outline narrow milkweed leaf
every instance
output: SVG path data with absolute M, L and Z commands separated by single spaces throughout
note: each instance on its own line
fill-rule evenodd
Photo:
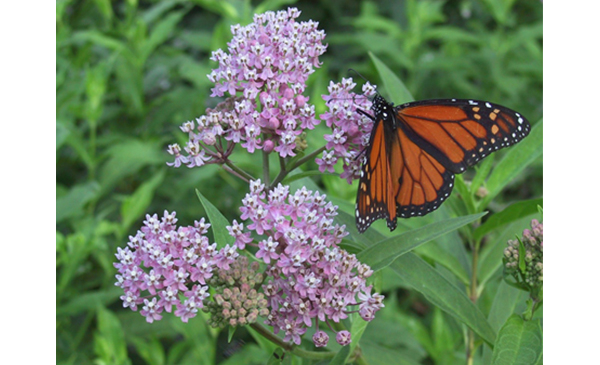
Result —
M 484 216 L 487 212 L 449 219 L 433 223 L 426 226 L 408 231 L 387 239 L 380 241 L 357 255 L 358 260 L 367 264 L 375 271 L 379 270 L 391 264 L 394 260 L 418 246 L 475 221 Z
M 378 58 L 370 51 L 369 55 L 374 64 L 385 87 L 391 99 L 398 104 L 414 101 L 414 98 L 410 92 L 403 83 L 389 67 Z
M 228 244 L 233 244 L 235 240 L 229 233 L 226 227 L 230 225 L 230 223 L 214 205 L 200 193 L 200 191 L 196 189 L 197 195 L 205 210 L 211 225 L 212 232 L 216 243 L 219 248 L 223 247 Z
M 409 252 L 397 258 L 390 266 L 405 282 L 424 295 L 435 305 L 465 324 L 481 337 L 486 342 L 491 346 L 495 341 L 495 334 L 492 328 L 483 314 L 475 304 L 469 299 L 465 293 L 450 282 L 435 269 L 415 254 Z
M 479 240 L 488 233 L 493 230 L 515 221 L 523 217 L 536 213 L 539 205 L 543 205 L 543 198 L 538 199 L 534 199 L 516 202 L 510 205 L 502 211 L 490 216 L 488 220 L 474 231 L 474 239 Z
M 505 186 L 511 182 L 514 178 L 543 153 L 543 121 L 541 120 L 533 126 L 529 135 L 517 144 L 510 147 L 492 171 L 487 182 L 488 195 L 484 198 L 480 204 L 484 207 L 488 205 L 490 201 L 500 193 Z

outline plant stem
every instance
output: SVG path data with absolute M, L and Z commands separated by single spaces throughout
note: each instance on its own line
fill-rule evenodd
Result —
M 247 182 L 252 181 L 257 179 L 235 165 L 229 160 L 227 160 L 229 159 L 225 160 L 225 165 L 223 165 L 223 168 L 232 173 L 236 176 Z M 226 168 L 228 167 L 229 169 Z
M 478 253 L 480 246 L 480 241 L 476 241 L 473 246 L 472 255 L 473 253 L 472 264 L 472 269 L 470 286 L 469 293 L 470 300 L 475 304 L 476 304 L 478 298 L 477 293 L 477 276 L 478 272 L 477 268 L 478 262 Z M 467 348 L 466 352 L 467 362 L 468 365 L 472 365 L 474 360 L 475 340 L 475 334 L 472 329 L 468 329 L 467 336 Z
M 323 146 L 300 159 L 290 168 L 289 167 L 289 172 L 293 171 L 295 169 L 310 160 L 312 160 L 319 154 L 325 150 L 326 146 Z
M 291 172 L 303 164 L 315 158 L 319 154 L 325 150 L 325 146 L 323 146 L 298 160 L 291 166 L 285 166 L 284 160 L 280 158 L 281 169 L 280 172 L 270 186 L 273 187 L 280 182 Z
M 285 163 L 285 159 L 281 157 L 279 157 L 280 167 L 280 171 L 279 173 L 273 181 L 271 185 L 269 186 L 269 190 L 272 190 L 275 186 L 277 184 L 283 180 L 288 173 L 286 169 Z
M 280 338 L 272 333 L 264 327 L 256 323 L 249 325 L 264 337 L 273 343 L 280 347 L 286 351 L 303 358 L 314 360 L 323 360 L 332 359 L 336 354 L 332 352 L 320 352 L 304 350 L 298 346 L 289 344 L 285 342 Z
M 263 154 L 263 182 L 265 186 L 269 186 L 270 184 L 270 178 L 269 171 L 270 173 L 269 164 L 269 153 L 263 151 L 262 156 Z

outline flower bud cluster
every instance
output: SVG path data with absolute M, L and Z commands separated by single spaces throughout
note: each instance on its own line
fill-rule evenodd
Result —
M 524 229 L 522 240 L 508 240 L 508 246 L 504 251 L 504 256 L 503 261 L 505 269 L 505 274 L 512 276 L 519 283 L 521 283 L 530 288 L 540 287 L 543 286 L 543 224 L 534 219 L 531 223 L 531 229 Z
M 231 264 L 229 270 L 218 269 L 217 273 L 208 281 L 209 286 L 214 289 L 215 293 L 212 301 L 207 302 L 203 310 L 212 314 L 208 324 L 214 327 L 219 327 L 245 325 L 257 322 L 259 316 L 264 317 L 269 314 L 268 303 L 263 293 L 256 291 L 262 283 L 264 276 L 260 271 L 259 262 L 253 262 L 250 266 L 247 257 L 243 256 L 239 256 L 237 260 Z

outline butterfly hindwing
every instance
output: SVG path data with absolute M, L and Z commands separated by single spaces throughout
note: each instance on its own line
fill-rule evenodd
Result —
M 389 162 L 394 172 L 393 181 L 398 183 L 391 186 L 395 194 L 397 217 L 408 218 L 412 216 L 422 216 L 438 208 L 451 192 L 454 184 L 454 174 L 446 168 L 427 152 L 407 137 L 402 128 L 397 128 L 394 134 L 397 142 L 393 144 L 392 151 L 393 160 Z

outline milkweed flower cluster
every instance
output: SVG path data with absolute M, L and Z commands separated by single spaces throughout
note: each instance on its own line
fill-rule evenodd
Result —
M 258 180 L 250 182 L 250 191 L 243 200 L 241 218 L 249 222 L 246 228 L 235 220 L 227 229 L 236 242 L 217 250 L 216 243 L 210 244 L 206 234 L 210 225 L 202 220 L 194 222 L 194 226 L 178 227 L 176 214 L 165 211 L 163 218 L 147 215 L 144 224 L 135 236 L 130 236 L 127 247 L 117 249 L 117 285 L 124 290 L 123 305 L 135 311 L 142 305 L 141 313 L 149 323 L 161 319 L 163 311 L 172 312 L 186 322 L 201 309 L 211 314 L 210 324 L 216 327 L 244 325 L 256 322 L 259 316 L 266 317 L 266 324 L 272 326 L 275 333 L 284 332 L 284 340 L 300 344 L 302 335 L 315 324 L 318 329 L 312 339 L 316 346 L 325 346 L 329 338 L 325 332 L 318 330 L 319 322 L 339 321 L 356 311 L 366 321 L 372 320 L 376 312 L 383 307 L 383 296 L 372 292 L 372 286 L 367 286 L 366 280 L 374 271 L 338 246 L 346 235 L 345 227 L 333 223 L 338 210 L 324 195 L 302 188 L 291 194 L 288 186 L 279 185 L 268 193 L 263 184 Z M 256 257 L 267 266 L 264 273 L 259 272 L 259 262 L 248 263 L 247 258 L 239 254 L 238 250 L 253 242 L 252 231 L 258 236 Z M 350 332 L 341 331 L 336 334 L 336 341 L 345 346 L 351 342 Z M 215 295 L 210 298 L 209 287 Z
M 209 296 L 207 281 L 213 276 L 215 270 L 229 268 L 239 256 L 236 246 L 226 246 L 220 250 L 216 248 L 216 243 L 210 244 L 206 234 L 210 225 L 202 219 L 195 222 L 194 226 L 178 227 L 176 213 L 165 212 L 160 220 L 156 214 L 152 216 L 147 215 L 144 224 L 135 236 L 130 236 L 127 247 L 116 249 L 118 262 L 114 264 L 118 271 L 116 285 L 123 289 L 125 294 L 121 297 L 124 307 L 128 307 L 135 311 L 142 305 L 141 313 L 149 323 L 162 318 L 163 311 L 172 312 L 184 322 L 196 316 L 199 309 L 203 308 L 204 302 Z
M 207 77 L 215 84 L 211 96 L 216 97 L 230 96 L 222 105 L 195 120 L 184 123 L 181 129 L 189 135 L 189 141 L 184 149 L 187 156 L 177 144 L 170 145 L 168 152 L 176 158 L 170 165 L 177 167 L 184 164 L 190 167 L 200 166 L 206 163 L 222 163 L 232 151 L 234 144 L 239 144 L 251 153 L 258 149 L 268 152 L 275 151 L 282 157 L 295 155 L 294 150 L 298 148 L 297 141 L 305 129 L 313 129 L 319 122 L 315 117 L 315 107 L 308 103 L 309 98 L 304 94 L 307 79 L 320 65 L 319 56 L 325 52 L 327 46 L 322 43 L 325 33 L 317 28 L 318 22 L 311 21 L 296 22 L 300 14 L 299 9 L 291 8 L 286 11 L 270 12 L 255 15 L 253 23 L 245 26 L 233 25 L 231 29 L 233 36 L 226 52 L 220 49 L 212 53 L 211 59 L 219 64 Z M 227 147 L 222 147 L 221 139 L 227 141 Z
M 505 274 L 512 276 L 516 281 L 533 291 L 543 286 L 543 224 L 534 218 L 531 223 L 531 229 L 524 229 L 522 240 L 508 240 L 508 246 L 504 251 L 504 256 L 503 261 L 505 269 Z
M 357 158 L 368 144 L 373 124 L 372 120 L 358 113 L 356 109 L 371 110 L 371 101 L 367 98 L 375 94 L 376 87 L 367 82 L 362 87 L 363 94 L 356 94 L 352 91 L 356 85 L 350 77 L 337 84 L 331 81 L 328 89 L 329 95 L 322 95 L 330 110 L 319 117 L 332 129 L 332 134 L 328 134 L 324 137 L 327 142 L 326 148 L 321 158 L 316 159 L 320 172 L 334 172 L 334 165 L 341 159 L 343 163 L 343 172 L 340 177 L 345 179 L 350 183 L 355 179 L 360 177 L 362 159 Z
M 280 185 L 267 193 L 261 180 L 251 182 L 250 191 L 243 200 L 241 219 L 249 219 L 248 229 L 263 237 L 258 244 L 256 256 L 267 265 L 266 273 L 270 278 L 262 287 L 269 301 L 270 313 L 266 323 L 272 326 L 275 333 L 282 331 L 285 335 L 284 340 L 300 344 L 300 336 L 315 323 L 317 327 L 313 340 L 317 346 L 326 346 L 328 336 L 318 329 L 318 321 L 339 321 L 347 317 L 351 306 L 358 306 L 358 312 L 364 320 L 371 321 L 376 311 L 383 307 L 383 296 L 377 293 L 371 293 L 372 287 L 366 285 L 366 280 L 373 272 L 368 266 L 359 262 L 355 257 L 337 246 L 347 234 L 345 227 L 334 223 L 334 218 L 337 214 L 337 207 L 326 201 L 326 196 L 302 188 L 291 194 L 288 186 Z M 339 343 L 344 345 L 350 342 L 350 334 L 345 332 L 337 338 Z

